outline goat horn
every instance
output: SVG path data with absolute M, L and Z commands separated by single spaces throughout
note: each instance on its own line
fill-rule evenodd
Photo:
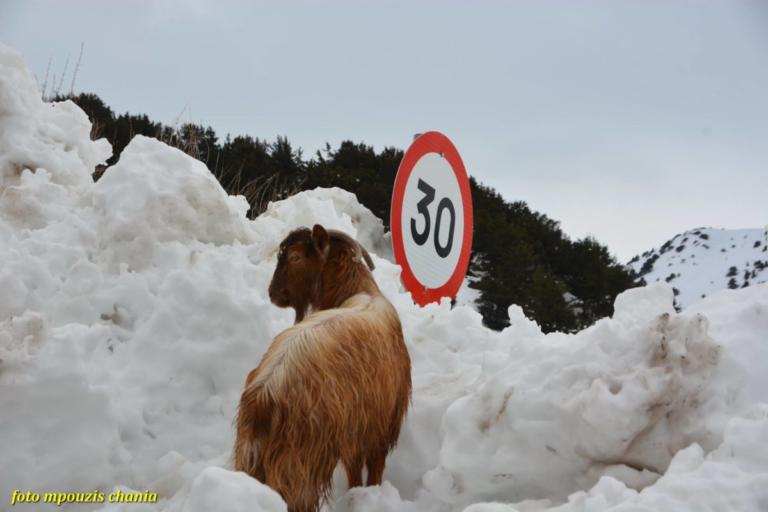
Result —
M 374 270 L 375 266 L 368 252 L 360 243 L 344 232 L 338 230 L 328 229 L 327 232 L 330 237 L 342 241 L 346 243 L 355 249 L 357 253 L 356 257 L 364 259 L 370 270 Z
M 362 254 L 364 258 L 366 263 L 368 266 L 370 270 L 374 270 L 375 266 L 367 250 L 361 246 Z

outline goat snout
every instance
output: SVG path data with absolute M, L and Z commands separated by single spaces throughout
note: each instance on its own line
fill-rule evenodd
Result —
M 279 307 L 288 307 L 290 304 L 290 300 L 286 289 L 270 285 L 268 292 L 271 302 L 275 305 Z

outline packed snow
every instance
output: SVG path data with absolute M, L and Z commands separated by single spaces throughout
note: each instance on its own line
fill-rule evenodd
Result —
M 0 499 L 7 510 L 14 490 L 38 492 L 157 492 L 157 503 L 15 504 L 11 510 L 39 510 L 284 512 L 287 508 L 275 491 L 232 468 L 233 420 L 245 376 L 257 364 L 273 336 L 292 323 L 293 313 L 272 306 L 266 294 L 280 240 L 294 227 L 319 223 L 354 234 L 374 255 L 376 279 L 401 316 L 413 367 L 413 400 L 397 449 L 389 456 L 382 486 L 348 490 L 341 471 L 336 472 L 335 499 L 326 509 L 343 511 L 510 512 L 537 511 L 768 510 L 768 284 L 717 293 L 677 314 L 671 287 L 664 282 L 630 290 L 617 297 L 614 315 L 576 334 L 545 334 L 514 305 L 509 308 L 511 326 L 501 332 L 488 330 L 472 307 L 443 303 L 416 307 L 399 282 L 400 268 L 389 261 L 389 244 L 382 223 L 343 189 L 316 189 L 273 204 L 257 220 L 247 220 L 245 199 L 227 196 L 203 164 L 153 139 L 136 137 L 96 184 L 91 177 L 93 167 L 111 155 L 106 141 L 90 141 L 88 119 L 72 102 L 45 104 L 19 53 L 0 45 L 0 394 Z
M 697 228 L 677 235 L 657 249 L 650 250 L 634 258 L 628 265 L 648 283 L 665 281 L 671 284 L 676 292 L 676 304 L 680 307 L 685 307 L 720 290 L 740 288 L 768 282 L 768 226 L 762 229 L 729 229 Z

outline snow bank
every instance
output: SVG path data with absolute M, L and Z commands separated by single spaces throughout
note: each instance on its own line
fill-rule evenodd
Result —
M 258 222 L 259 226 L 266 223 L 279 226 L 284 231 L 286 221 L 290 229 L 305 226 L 312 226 L 319 219 L 327 219 L 327 228 L 340 230 L 349 233 L 355 233 L 357 238 L 366 248 L 382 257 L 393 260 L 390 234 L 385 234 L 383 222 L 355 200 L 355 195 L 339 188 L 332 188 L 301 192 L 293 196 L 290 200 L 270 203 L 267 209 L 260 217 Z
M 99 219 L 100 249 L 110 250 L 115 258 L 126 259 L 132 268 L 147 263 L 154 248 L 160 242 L 176 241 L 182 243 L 196 241 L 218 245 L 249 242 L 247 222 L 245 216 L 249 203 L 241 196 L 229 197 L 203 163 L 189 157 L 179 150 L 174 150 L 156 139 L 137 135 L 121 154 L 120 161 L 105 172 L 92 191 L 92 204 Z
M 501 333 L 486 329 L 474 309 L 441 303 L 419 309 L 401 289 L 398 268 L 386 259 L 389 244 L 380 221 L 340 189 L 308 191 L 274 204 L 256 221 L 246 221 L 244 199 L 227 196 L 201 163 L 154 140 L 136 137 L 96 185 L 90 178 L 92 167 L 110 154 L 105 142 L 90 142 L 88 120 L 72 104 L 44 105 L 17 53 L 0 48 L 0 262 L 0 439 L 0 500 L 8 499 L 13 489 L 37 491 L 150 490 L 159 494 L 155 504 L 36 505 L 33 510 L 285 511 L 281 499 L 261 483 L 229 470 L 235 412 L 244 377 L 257 363 L 273 336 L 292 322 L 293 314 L 270 305 L 266 292 L 280 240 L 293 228 L 318 222 L 356 235 L 372 252 L 377 266 L 375 277 L 400 314 L 413 364 L 413 402 L 397 449 L 389 457 L 382 487 L 348 490 L 339 471 L 334 508 L 345 511 L 659 510 L 765 509 L 768 472 L 768 380 L 763 369 L 768 343 L 768 285 L 715 295 L 678 315 L 673 309 L 671 288 L 662 284 L 628 291 L 617 298 L 615 314 L 576 334 L 545 334 L 515 306 L 510 307 L 511 326 Z
M 240 472 L 236 473 L 215 467 L 209 467 L 197 476 L 193 482 L 191 490 L 184 509 L 185 512 L 209 512 L 213 510 L 223 512 L 243 510 L 247 509 L 254 512 L 284 512 L 288 509 L 279 494 L 270 488 Z
M 493 503 L 476 504 L 466 508 L 464 512 L 581 512 L 628 511 L 644 512 L 694 510 L 760 511 L 768 508 L 768 409 L 764 404 L 756 407 L 744 418 L 734 418 L 727 425 L 724 442 L 714 451 L 705 456 L 703 449 L 696 443 L 676 453 L 666 473 L 653 485 L 639 492 L 631 489 L 616 479 L 609 476 L 603 477 L 590 491 L 573 493 L 566 504 L 550 508 L 544 503 L 522 503 L 516 506 Z
M 94 167 L 111 156 L 111 148 L 106 141 L 91 142 L 89 135 L 91 126 L 86 114 L 71 101 L 59 103 L 44 103 L 32 75 L 26 67 L 20 54 L 0 44 L 0 146 L 0 187 L 17 184 L 24 170 L 46 169 L 54 172 L 52 182 L 63 184 L 83 184 L 91 182 Z
M 509 341 L 508 359 L 499 371 L 484 374 L 483 382 L 470 393 L 451 404 L 443 419 L 444 435 L 438 468 L 426 474 L 425 485 L 445 501 L 466 504 L 485 498 L 516 500 L 527 498 L 565 498 L 570 492 L 593 484 L 597 476 L 620 468 L 635 485 L 644 485 L 666 469 L 671 455 L 702 435 L 693 419 L 703 390 L 718 359 L 718 346 L 708 337 L 706 320 L 699 316 L 672 316 L 668 311 L 642 322 L 617 307 L 616 318 L 603 320 L 578 335 L 524 336 L 509 329 L 501 336 Z M 655 301 L 659 311 L 672 305 L 666 286 L 629 291 L 618 303 L 625 309 Z

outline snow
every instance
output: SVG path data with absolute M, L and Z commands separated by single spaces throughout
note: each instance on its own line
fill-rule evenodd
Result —
M 155 491 L 159 498 L 155 504 L 37 504 L 34 510 L 168 511 L 286 511 L 285 503 L 265 485 L 231 469 L 233 420 L 245 376 L 258 362 L 273 336 L 292 323 L 293 314 L 270 305 L 266 292 L 280 240 L 293 228 L 318 222 L 354 235 L 373 253 L 376 281 L 400 313 L 413 366 L 413 400 L 397 449 L 389 456 L 382 486 L 348 490 L 341 471 L 337 470 L 333 511 L 509 512 L 518 511 L 764 510 L 768 508 L 768 302 L 768 284 L 714 294 L 679 313 L 674 310 L 672 288 L 663 282 L 627 291 L 616 299 L 615 314 L 576 334 L 545 333 L 516 306 L 509 307 L 510 326 L 501 333 L 487 329 L 474 309 L 442 303 L 419 308 L 402 289 L 382 223 L 341 189 L 316 189 L 273 204 L 255 221 L 246 220 L 244 199 L 227 195 L 202 164 L 155 140 L 136 137 L 96 184 L 89 173 L 110 155 L 107 143 L 90 141 L 88 120 L 72 103 L 45 104 L 18 53 L 0 46 L 0 342 L 0 499 L 7 500 L 14 489 L 36 491 Z
M 184 511 L 189 512 L 209 512 L 213 510 L 223 512 L 243 510 L 243 504 L 247 504 L 249 510 L 254 512 L 287 511 L 286 506 L 278 493 L 263 484 L 241 472 L 235 473 L 216 467 L 208 467 L 195 478 Z
M 679 293 L 676 299 L 677 305 L 684 308 L 713 293 L 731 287 L 739 288 L 768 282 L 768 225 L 763 229 L 729 229 L 697 228 L 677 235 L 657 249 L 650 250 L 630 262 L 629 267 L 642 275 L 647 283 L 666 281 L 670 283 Z
M 145 252 L 159 242 L 175 241 L 186 243 L 193 240 L 219 245 L 248 242 L 248 229 L 245 217 L 249 205 L 242 196 L 231 197 L 227 195 L 202 162 L 189 158 L 180 151 L 167 151 L 167 146 L 155 139 L 137 135 L 123 152 L 119 162 L 107 171 L 93 188 L 92 203 L 103 225 L 98 227 L 100 232 L 107 233 L 110 237 L 99 241 L 103 247 L 116 247 L 116 252 L 126 252 L 125 243 L 138 244 L 137 253 Z M 136 223 L 137 218 L 143 219 L 141 224 Z M 158 169 L 150 173 L 146 169 Z
M 71 185 L 88 183 L 95 166 L 111 156 L 111 148 L 105 140 L 94 142 L 90 141 L 89 134 L 91 126 L 86 114 L 70 101 L 48 105 L 41 101 L 36 83 L 18 53 L 4 49 L 0 51 L 0 68 L 4 71 L 0 77 L 0 173 L 0 188 L 18 183 L 19 176 L 24 169 L 44 168 L 57 170 L 52 179 L 54 183 Z

